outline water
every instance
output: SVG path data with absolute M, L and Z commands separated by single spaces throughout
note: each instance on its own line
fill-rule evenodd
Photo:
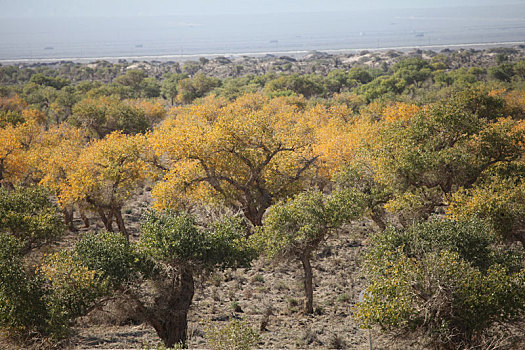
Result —
M 128 58 L 165 59 L 217 55 L 250 54 L 273 52 L 305 52 L 313 50 L 326 51 L 405 47 L 438 46 L 489 43 L 525 43 L 525 4 L 518 5 L 429 9 L 366 10 L 347 12 L 301 13 L 250 15 L 205 15 L 197 16 L 72 18 L 2 19 L 0 23 L 0 62 L 19 60 L 37 61 L 63 59 L 82 59 L 86 60 Z

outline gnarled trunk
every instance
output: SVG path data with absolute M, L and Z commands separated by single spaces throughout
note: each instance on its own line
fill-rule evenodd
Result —
M 304 287 L 305 295 L 304 312 L 307 314 L 313 314 L 313 273 L 312 268 L 310 262 L 310 252 L 301 256 L 301 261 L 303 266 L 304 272 Z
M 64 217 L 64 221 L 69 230 L 73 232 L 77 230 L 76 229 L 73 222 L 74 216 L 73 217 L 74 211 L 72 206 L 67 206 L 62 209 L 62 210 Z
M 106 214 L 102 208 L 99 208 L 97 211 L 104 225 L 106 230 L 109 232 L 113 232 L 112 217 L 112 213 L 109 214 L 111 215 L 106 215 Z
M 85 211 L 81 208 L 80 207 L 79 211 L 81 218 L 84 224 L 85 229 L 86 228 L 89 228 L 90 224 L 89 219 L 86 215 Z
M 179 274 L 170 285 L 167 293 L 160 296 L 155 300 L 155 310 L 151 310 L 150 314 L 147 320 L 154 328 L 166 347 L 172 347 L 177 344 L 181 344 L 186 348 L 187 336 L 187 316 L 194 294 L 194 283 L 192 271 L 188 268 L 182 268 Z
M 120 206 L 112 209 L 113 216 L 115 217 L 118 228 L 121 234 L 122 233 L 125 237 L 126 239 L 129 243 L 129 235 L 127 230 L 122 216 L 121 210 Z

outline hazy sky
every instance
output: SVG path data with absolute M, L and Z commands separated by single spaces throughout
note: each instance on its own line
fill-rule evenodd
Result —
M 356 9 L 398 8 L 465 6 L 500 5 L 504 3 L 513 4 L 524 4 L 525 0 L 215 0 L 0 0 L 0 17 L 43 17 L 56 16 L 60 17 L 97 16 L 145 16 L 199 14 L 250 13 L 291 12 L 346 11 Z

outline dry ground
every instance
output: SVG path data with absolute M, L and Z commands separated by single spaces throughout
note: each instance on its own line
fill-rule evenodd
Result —
M 361 329 L 352 315 L 352 310 L 364 285 L 364 279 L 361 275 L 359 265 L 360 256 L 365 250 L 367 234 L 374 228 L 371 223 L 365 222 L 348 227 L 336 236 L 329 239 L 317 253 L 312 264 L 314 271 L 314 306 L 316 311 L 314 315 L 306 315 L 302 312 L 303 298 L 302 269 L 300 264 L 295 261 L 272 263 L 263 258 L 256 260 L 249 269 L 230 270 L 219 272 L 198 281 L 192 306 L 189 315 L 189 346 L 193 349 L 211 348 L 205 338 L 204 321 L 223 326 L 231 319 L 242 319 L 258 331 L 266 313 L 271 310 L 267 329 L 260 332 L 259 348 L 272 349 L 368 349 L 368 331 Z M 111 305 L 102 310 L 98 310 L 78 321 L 72 338 L 61 344 L 62 349 L 156 349 L 161 343 L 154 330 L 148 325 L 135 322 L 127 315 L 123 305 Z M 145 190 L 140 190 L 135 201 L 124 209 L 124 217 L 129 230 L 136 239 L 140 233 L 139 228 L 140 215 L 150 206 L 151 200 L 147 186 Z M 391 340 L 372 332 L 374 349 L 407 349 L 406 344 L 395 346 Z M 90 230 L 103 230 L 103 224 L 92 216 L 90 228 L 85 228 L 80 218 L 74 219 L 80 233 Z M 54 250 L 70 245 L 76 240 L 77 232 L 56 245 Z M 0 342 L 0 349 L 18 347 Z

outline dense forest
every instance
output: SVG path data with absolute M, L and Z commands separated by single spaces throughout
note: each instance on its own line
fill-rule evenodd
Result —
M 183 62 L 112 62 L 0 65 L 0 346 L 7 348 L 155 347 L 234 349 L 265 348 L 365 348 L 368 338 L 359 328 L 372 330 L 382 348 L 476 349 L 523 348 L 525 317 L 525 51 L 524 47 L 471 50 L 363 52 L 345 55 L 311 54 L 302 58 L 274 57 L 230 59 L 223 57 Z M 89 342 L 78 334 L 117 322 L 121 328 L 139 325 L 158 338 L 151 343 Z

